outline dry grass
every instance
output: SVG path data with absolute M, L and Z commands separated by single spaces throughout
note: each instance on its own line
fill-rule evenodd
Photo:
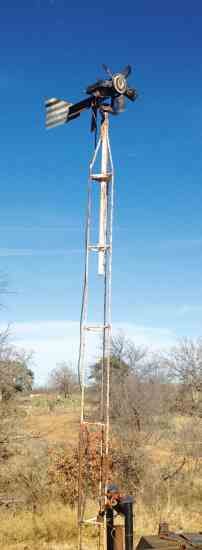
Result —
M 64 443 L 68 440 L 71 440 L 71 445 L 78 441 L 78 432 L 79 418 L 73 412 L 69 411 L 65 412 L 60 411 L 62 412 L 55 414 L 54 413 L 48 414 L 40 414 L 36 416 L 38 417 L 32 416 L 28 417 L 25 421 L 25 428 L 27 432 L 34 436 L 50 442 L 60 443 Z
M 76 513 L 64 505 L 58 504 L 52 504 L 43 508 L 40 514 L 33 514 L 30 512 L 19 512 L 12 516 L 7 512 L 1 513 L 0 518 L 1 525 L 0 536 L 0 550 L 72 550 L 76 548 L 77 534 Z M 143 534 L 156 534 L 158 529 L 158 525 L 160 521 L 164 520 L 168 521 L 171 529 L 182 529 L 190 531 L 199 531 L 201 528 L 201 512 L 190 507 L 187 511 L 182 507 L 176 506 L 174 510 L 170 507 L 163 510 L 157 505 L 151 510 L 146 509 L 140 499 L 136 504 L 135 509 L 135 541 L 137 542 Z M 84 543 L 84 549 L 95 550 L 96 546 L 96 532 L 92 530 L 92 527 L 86 527 L 86 543 Z
M 80 414 L 80 404 L 77 396 L 73 399 L 69 400 L 62 399 L 58 402 L 55 396 L 42 395 L 38 397 L 34 396 L 27 408 L 27 415 L 24 422 L 24 427 L 27 432 L 35 437 L 40 438 L 49 442 L 61 443 L 65 444 L 67 441 L 71 441 L 71 446 L 78 442 L 78 430 Z
M 77 532 L 76 513 L 66 506 L 60 503 L 51 503 L 42 508 L 40 513 L 33 514 L 29 511 L 12 512 L 8 511 L 0 511 L 0 550 L 76 550 Z M 58 403 L 54 396 L 41 395 L 32 399 L 27 404 L 27 415 L 24 420 L 24 427 L 28 433 L 42 440 L 46 440 L 51 447 L 52 443 L 75 446 L 77 444 L 80 407 L 78 396 L 71 401 L 63 400 Z M 135 505 L 135 537 L 136 543 L 143 534 L 156 534 L 159 522 L 163 520 L 168 521 L 171 529 L 182 529 L 190 531 L 201 531 L 201 511 L 191 501 L 187 507 L 185 502 L 168 500 L 167 504 L 164 509 L 156 496 L 156 502 L 152 502 L 152 506 L 146 507 L 140 498 Z M 168 462 L 171 451 L 171 443 L 162 438 L 157 445 L 147 447 L 152 463 L 163 465 Z M 92 527 L 86 527 L 86 539 L 85 550 L 95 550 L 96 546 L 95 531 L 93 532 Z M 177 417 L 174 420 L 176 432 L 181 429 L 186 420 Z M 194 476 L 193 483 L 193 492 L 199 487 L 201 481 Z M 89 514 L 95 515 L 96 511 L 92 509 Z
M 41 509 L 41 513 L 34 514 L 30 512 L 23 511 L 12 514 L 7 511 L 0 513 L 0 522 L 1 526 L 0 533 L 0 549 L 3 550 L 61 550 L 75 550 L 78 535 L 76 512 L 65 506 L 59 503 L 51 504 Z M 95 534 L 91 526 L 87 534 L 86 550 L 95 548 Z
M 6 544 L 5 546 L 1 546 L 1 550 L 75 550 L 75 543 L 59 544 L 57 542 L 49 543 L 45 543 L 41 542 L 39 546 L 39 542 L 33 543 L 35 542 L 30 542 L 28 543 L 23 543 L 12 545 L 10 545 Z M 89 547 L 88 545 L 89 550 L 91 549 L 90 545 Z M 94 547 L 92 546 L 92 550 L 94 550 Z
M 20 511 L 12 515 L 8 512 L 1 513 L 0 519 L 1 523 L 0 538 L 0 549 L 11 548 L 14 544 L 16 549 L 18 545 L 27 548 L 35 548 L 35 543 L 39 549 L 39 547 L 43 548 L 44 543 L 54 542 L 61 543 L 67 543 L 68 540 L 74 541 L 77 537 L 76 516 L 74 512 L 60 504 L 51 504 L 41 510 L 41 513 L 33 514 L 32 512 Z
M 11 545 L 6 545 L 1 547 L 1 550 L 75 550 L 76 546 L 76 542 L 63 543 L 51 542 L 53 543 L 40 542 L 40 543 L 36 541 L 35 543 L 33 542 Z M 94 542 L 90 543 L 88 543 L 85 547 L 84 545 L 84 550 L 95 550 L 95 543 Z
M 201 510 L 194 508 L 191 504 L 187 510 L 184 506 L 174 505 L 171 501 L 164 509 L 157 501 L 149 512 L 140 499 L 136 504 L 135 509 L 135 529 L 136 539 L 138 539 L 144 534 L 157 534 L 158 526 L 161 521 L 167 521 L 171 530 L 177 530 L 182 529 L 189 532 L 198 531 L 201 529 Z

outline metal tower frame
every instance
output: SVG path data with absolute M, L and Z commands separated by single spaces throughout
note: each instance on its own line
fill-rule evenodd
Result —
M 78 518 L 79 533 L 78 542 L 78 550 L 83 550 L 83 526 L 90 521 L 85 518 L 85 509 L 87 478 L 88 472 L 83 469 L 88 443 L 88 434 L 95 429 L 99 432 L 99 448 L 100 457 L 98 489 L 98 502 L 100 511 L 105 503 L 106 488 L 108 481 L 109 428 L 109 401 L 110 367 L 111 333 L 111 288 L 112 266 L 112 236 L 114 193 L 114 172 L 109 137 L 109 113 L 103 110 L 103 118 L 100 128 L 100 134 L 90 166 L 88 189 L 88 198 L 85 247 L 85 266 L 82 311 L 80 326 L 80 346 L 79 367 L 81 391 L 81 410 L 79 444 L 79 473 Z M 101 333 L 102 341 L 101 377 L 100 392 L 100 409 L 96 420 L 89 421 L 85 414 L 85 385 L 87 336 L 88 331 Z M 89 255 L 92 251 L 98 254 L 98 274 L 104 278 L 103 292 L 103 324 L 88 325 L 89 270 Z M 99 243 L 91 243 L 92 224 L 93 185 L 100 185 L 99 230 Z M 99 548 L 106 548 L 106 525 L 104 519 L 103 545 L 101 541 L 101 526 L 99 530 Z M 93 172 L 100 153 L 101 157 L 100 173 Z
M 85 507 L 88 491 L 88 467 L 86 470 L 86 463 L 90 467 L 88 460 L 91 433 L 95 435 L 95 428 L 99 433 L 98 441 L 99 447 L 99 468 L 98 489 L 98 500 L 100 511 L 106 503 L 106 491 L 109 475 L 109 418 L 110 374 L 111 328 L 111 287 L 112 265 L 112 235 L 114 192 L 114 171 L 109 139 L 109 114 L 118 114 L 124 110 L 124 103 L 126 98 L 133 102 L 138 98 L 137 90 L 128 86 L 127 79 L 131 72 L 131 66 L 127 65 L 120 73 L 113 73 L 107 66 L 103 65 L 107 78 L 97 81 L 86 88 L 87 98 L 74 104 L 54 97 L 45 100 L 46 118 L 46 127 L 50 128 L 67 123 L 80 116 L 83 111 L 91 109 L 91 130 L 97 134 L 97 120 L 98 112 L 101 116 L 100 133 L 90 166 L 88 189 L 88 201 L 85 240 L 85 267 L 83 293 L 80 324 L 80 344 L 78 370 L 81 389 L 81 409 L 79 441 L 78 525 L 79 529 L 78 550 L 83 550 L 83 526 L 91 520 L 85 518 Z M 102 336 L 101 380 L 100 385 L 100 404 L 99 413 L 90 421 L 85 413 L 85 378 L 87 366 L 86 354 L 87 344 L 87 336 L 88 332 L 96 332 Z M 92 251 L 98 254 L 98 274 L 103 277 L 103 312 L 101 324 L 90 325 L 88 319 L 89 269 L 89 256 Z M 98 243 L 91 242 L 92 236 L 92 222 L 93 188 L 97 184 L 100 188 L 99 219 Z M 104 522 L 103 549 L 107 548 L 106 532 L 106 515 Z M 101 155 L 100 171 L 95 174 L 95 168 L 99 155 Z M 101 525 L 99 531 L 99 549 L 101 549 Z

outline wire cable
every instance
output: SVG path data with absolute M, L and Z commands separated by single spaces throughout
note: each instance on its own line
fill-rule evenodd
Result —
M 88 248 L 88 236 L 89 230 L 90 212 L 91 208 L 90 191 L 90 183 L 89 181 L 88 188 L 87 213 L 86 216 L 85 239 L 85 256 L 84 277 L 82 295 L 81 309 L 80 318 L 80 330 L 79 351 L 78 364 L 77 366 L 78 378 L 80 389 L 81 392 L 82 390 L 81 373 L 81 363 L 82 351 L 83 337 L 83 333 L 82 328 L 83 330 L 84 312 L 87 294 L 87 270 Z
M 81 369 L 82 352 L 83 342 L 83 330 L 84 316 L 87 297 L 88 277 L 88 249 L 90 233 L 91 206 L 91 188 L 92 184 L 90 176 L 91 176 L 92 168 L 94 164 L 101 142 L 101 138 L 99 138 L 98 142 L 95 144 L 92 159 L 90 163 L 89 177 L 88 184 L 87 210 L 86 214 L 85 235 L 85 258 L 84 273 L 84 277 L 82 295 L 81 309 L 80 318 L 80 334 L 79 349 L 79 353 L 77 366 L 78 380 L 81 393 L 82 392 Z

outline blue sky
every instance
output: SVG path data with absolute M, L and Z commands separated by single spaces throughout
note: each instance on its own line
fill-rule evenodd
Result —
M 111 119 L 111 144 L 116 173 L 113 274 L 113 321 L 115 329 L 121 328 L 138 343 L 143 343 L 156 348 L 169 345 L 182 336 L 196 337 L 202 334 L 202 57 L 202 9 L 195 5 L 196 16 L 191 14 L 191 4 L 178 2 L 174 10 L 163 14 L 161 2 L 150 4 L 146 1 L 137 7 L 132 2 L 124 9 L 113 1 L 110 6 L 92 3 L 70 5 L 63 0 L 8 1 L 1 5 L 0 40 L 1 153 L 0 158 L 1 195 L 0 208 L 0 269 L 7 277 L 10 295 L 4 296 L 0 317 L 1 326 L 12 322 L 13 339 L 17 345 L 35 350 L 35 369 L 38 380 L 45 380 L 47 373 L 61 360 L 76 359 L 83 269 L 83 224 L 85 215 L 88 166 L 93 144 L 89 129 L 89 117 L 87 113 L 69 125 L 47 132 L 44 127 L 43 97 L 56 96 L 72 101 L 82 99 L 84 87 L 103 74 L 100 64 L 107 63 L 115 72 L 129 62 L 135 68 L 129 82 L 139 89 L 139 99 L 134 105 L 128 103 L 126 113 Z M 100 304 L 97 291 L 100 284 L 94 277 L 92 292 L 92 310 L 96 319 Z M 175 10 L 185 15 L 175 15 Z

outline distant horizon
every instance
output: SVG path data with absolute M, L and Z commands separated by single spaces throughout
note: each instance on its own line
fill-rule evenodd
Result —
M 10 343 L 19 350 L 33 353 L 32 363 L 30 366 L 35 375 L 34 385 L 46 385 L 49 376 L 51 372 L 59 363 L 63 362 L 70 363 L 77 373 L 79 345 L 79 321 L 67 321 L 55 320 L 43 321 L 41 320 L 29 323 L 17 323 L 9 326 Z M 129 340 L 139 347 L 148 348 L 148 351 L 157 352 L 168 350 L 177 343 L 177 339 L 174 334 L 166 329 L 155 327 L 143 327 L 125 323 L 118 322 L 113 324 L 112 329 L 112 336 L 115 337 L 119 334 L 122 334 Z M 87 372 L 89 366 L 98 360 L 100 356 L 100 346 L 99 337 L 93 336 L 89 339 L 88 350 L 88 358 L 86 366 Z M 7 325 L 0 325 L 0 330 L 5 330 Z M 42 373 L 38 365 L 43 366 Z

